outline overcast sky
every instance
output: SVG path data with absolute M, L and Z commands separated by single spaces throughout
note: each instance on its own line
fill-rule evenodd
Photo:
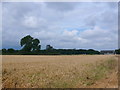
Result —
M 41 41 L 42 48 L 44 49 L 47 44 L 51 45 L 55 48 L 69 48 L 74 49 L 72 48 L 80 49 L 78 48 L 87 49 L 94 49 L 98 50 L 107 49 L 116 49 L 118 46 L 118 3 L 108 2 L 102 2 L 104 3 L 96 2 L 74 2 L 76 3 L 70 2 L 63 2 L 59 3 L 53 2 L 30 2 L 32 3 L 26 2 L 18 2 L 12 2 L 6 3 L 4 2 L 2 6 L 2 17 L 2 24 L 3 24 L 2 28 L 3 32 L 2 36 L 3 44 L 3 48 L 8 48 L 21 49 L 20 44 L 20 39 L 25 36 L 27 35 L 31 35 L 32 37 L 37 38 Z

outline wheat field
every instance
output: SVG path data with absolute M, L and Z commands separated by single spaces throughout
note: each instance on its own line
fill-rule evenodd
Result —
M 118 59 L 119 58 L 114 55 L 58 55 L 54 56 L 44 55 L 3 55 L 2 58 L 2 88 L 117 88 L 118 86 L 117 75 L 118 77 L 118 64 L 117 66 Z

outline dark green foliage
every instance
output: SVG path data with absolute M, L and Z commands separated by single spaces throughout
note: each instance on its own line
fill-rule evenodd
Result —
M 52 50 L 43 50 L 40 52 L 48 54 L 51 55 L 49 54 L 58 55 L 73 55 L 86 54 L 100 54 L 100 52 L 99 51 L 91 50 L 93 51 L 81 49 L 77 50 L 73 49 L 54 49 Z
M 5 52 L 2 53 L 4 54 L 8 55 L 6 54 L 11 55 L 79 55 L 83 54 L 81 55 L 88 54 L 86 55 L 90 54 L 90 55 L 94 54 L 92 55 L 96 54 L 100 54 L 100 52 L 98 51 L 92 50 L 78 49 L 79 50 L 73 49 L 54 49 L 50 50 L 45 50 L 31 51 L 32 52 L 20 50 L 16 50 L 13 52 L 12 53 L 8 52 L 8 50 L 5 51 L 4 49 Z
M 7 50 L 4 48 L 3 50 L 2 48 L 2 53 L 6 53 Z
M 40 44 L 39 46 L 40 41 L 37 39 L 35 39 L 29 35 L 28 35 L 24 37 L 23 37 L 20 42 L 20 45 L 23 47 L 22 50 L 24 52 L 39 51 L 40 49 Z
M 116 54 L 120 54 L 120 49 L 118 49 L 116 50 L 115 51 Z
M 9 53 L 14 53 L 15 51 L 15 50 L 11 48 L 7 50 Z
M 2 54 L 5 55 L 72 55 L 87 54 L 92 54 L 90 55 L 95 54 L 100 54 L 100 52 L 92 49 L 87 50 L 83 49 L 76 49 L 78 50 L 74 49 L 54 49 L 51 45 L 47 45 L 46 48 L 46 50 L 40 50 L 41 46 L 40 44 L 39 46 L 40 41 L 39 40 L 35 38 L 35 39 L 29 35 L 28 35 L 24 37 L 23 37 L 20 42 L 21 47 L 24 47 L 20 50 L 15 50 L 11 48 L 7 50 L 6 49 L 2 49 Z
M 37 39 L 34 39 L 33 42 L 33 51 L 39 51 L 41 47 L 39 44 L 41 42 Z
M 96 51 L 92 49 L 89 49 L 87 52 L 87 54 L 100 54 L 99 51 Z
M 19 53 L 20 55 L 19 50 L 15 50 L 11 48 L 7 49 L 2 49 L 1 52 L 2 50 L 2 55 L 19 55 Z
M 46 45 L 46 50 L 53 50 L 53 47 L 50 45 Z

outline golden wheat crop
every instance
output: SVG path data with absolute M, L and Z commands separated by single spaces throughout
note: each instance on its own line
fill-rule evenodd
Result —
M 109 76 L 106 77 L 107 74 L 109 73 L 113 73 L 117 72 L 115 68 L 116 68 L 117 64 L 112 62 L 110 62 L 110 67 L 113 66 L 112 70 L 109 70 L 109 68 L 105 66 L 107 65 L 108 67 L 109 63 L 108 63 L 101 67 L 100 65 L 101 65 L 108 60 L 113 60 L 117 62 L 117 57 L 114 55 L 61 55 L 57 56 L 37 55 L 3 55 L 2 58 L 2 87 L 5 88 L 86 88 L 92 86 L 92 88 L 94 88 L 94 84 L 98 81 L 103 79 L 104 81 L 104 78 L 110 78 Z M 115 83 L 109 86 L 117 87 L 117 79 L 118 78 L 114 79 Z M 105 88 L 108 83 L 107 84 L 100 86 L 100 85 L 96 88 Z M 105 76 L 105 77 L 102 75 L 105 74 Z M 117 77 L 116 74 L 115 75 L 115 77 Z

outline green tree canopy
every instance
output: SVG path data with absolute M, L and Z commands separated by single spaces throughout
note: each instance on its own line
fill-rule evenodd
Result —
M 40 50 L 41 46 L 39 45 L 40 41 L 38 39 L 34 39 L 33 42 L 33 51 L 37 51 Z
M 29 35 L 28 35 L 24 37 L 23 37 L 20 42 L 21 47 L 23 47 L 22 50 L 25 51 L 29 52 L 32 51 L 39 51 L 40 49 L 40 44 L 39 46 L 40 41 L 37 39 L 35 39 Z

